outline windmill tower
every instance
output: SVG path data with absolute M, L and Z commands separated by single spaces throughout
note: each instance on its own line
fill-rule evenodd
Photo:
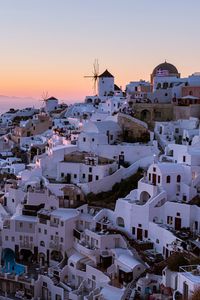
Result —
M 42 100 L 41 100 L 43 103 L 42 107 L 44 107 L 44 110 L 49 113 L 50 112 L 56 110 L 58 106 L 58 99 L 57 99 L 54 97 L 49 97 L 48 92 L 43 92 L 42 96 Z
M 95 97 L 97 93 L 97 86 L 99 74 L 99 66 L 98 59 L 95 59 L 95 60 L 93 64 L 93 75 L 88 75 L 83 77 L 86 78 L 92 78 L 93 84 L 93 90 Z

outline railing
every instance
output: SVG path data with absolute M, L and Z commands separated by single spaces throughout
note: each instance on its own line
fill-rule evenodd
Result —
M 24 248 L 32 250 L 33 248 L 33 244 L 32 243 L 24 242 L 20 242 L 20 248 Z
M 50 242 L 49 244 L 49 248 L 59 251 L 62 251 L 62 245 L 54 242 Z

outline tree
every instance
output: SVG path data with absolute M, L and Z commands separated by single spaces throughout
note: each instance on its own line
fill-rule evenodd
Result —
M 167 264 L 168 268 L 172 271 L 177 272 L 179 271 L 179 267 L 182 266 L 188 265 L 189 262 L 188 261 L 184 256 L 182 253 L 175 253 L 171 255 L 167 260 Z

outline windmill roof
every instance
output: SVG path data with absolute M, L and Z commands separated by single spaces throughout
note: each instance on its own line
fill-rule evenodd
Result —
M 121 91 L 121 87 L 120 89 L 119 86 L 118 87 L 115 83 L 114 86 L 114 90 L 117 91 Z
M 99 74 L 100 79 L 102 77 L 114 77 L 107 69 L 100 75 Z
M 48 101 L 53 100 L 57 100 L 58 102 L 58 99 L 54 97 L 48 97 L 50 98 L 46 99 Z

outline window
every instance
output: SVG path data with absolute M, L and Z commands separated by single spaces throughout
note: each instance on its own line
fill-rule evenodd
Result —
M 156 172 L 156 168 L 154 166 L 153 168 L 153 172 Z
M 148 238 L 148 230 L 144 230 L 144 237 L 147 238 Z
M 183 162 L 186 162 L 186 156 L 183 156 Z
M 158 183 L 160 183 L 160 174 L 158 177 Z
M 13 243 L 15 241 L 15 237 L 13 237 L 11 239 Z
M 96 176 L 96 180 L 99 180 L 99 176 L 97 174 Z
M 179 175 L 177 175 L 177 183 L 180 183 L 181 181 L 181 176 Z
M 179 216 L 180 216 L 180 213 L 178 211 L 176 215 Z
M 51 240 L 53 240 L 53 235 L 51 235 Z
M 38 232 L 41 233 L 41 228 L 38 228 Z
M 92 138 L 92 142 L 96 141 L 94 140 L 96 139 Z
M 60 241 L 63 242 L 63 237 L 62 238 L 61 236 Z
M 89 167 L 89 172 L 92 172 L 92 167 Z
M 23 227 L 23 223 L 21 221 L 19 225 L 20 227 L 21 229 Z
M 132 234 L 135 235 L 135 227 L 132 227 Z
M 169 175 L 166 177 L 166 183 L 170 183 L 171 179 Z
M 156 243 L 159 244 L 159 239 L 156 239 Z
M 86 178 L 85 173 L 83 173 L 82 177 L 84 180 L 85 176 Z
M 45 236 L 47 234 L 47 230 L 45 228 L 44 232 Z
M 61 176 L 62 177 L 64 177 L 64 173 L 62 171 Z
M 179 128 L 175 128 L 175 133 L 179 133 Z
M 61 222 L 61 226 L 64 226 L 64 222 L 62 220 Z
M 143 224 L 138 224 L 138 228 L 139 226 L 141 229 L 142 225 Z
M 30 222 L 29 226 L 30 230 L 32 228 L 32 224 Z
M 22 236 L 20 236 L 20 242 L 22 240 Z
M 83 138 L 83 142 L 86 142 L 86 138 L 84 136 Z
M 30 237 L 30 241 L 33 242 L 33 237 Z
M 5 236 L 5 240 L 8 241 L 8 236 Z
M 173 217 L 171 216 L 167 216 L 167 224 L 172 225 L 173 223 Z
M 149 181 L 151 181 L 151 173 L 149 173 Z
M 44 241 L 40 241 L 40 246 L 45 247 L 45 245 Z
M 74 174 L 74 179 L 78 178 L 77 177 L 77 174 Z
M 92 280 L 96 280 L 96 278 L 93 274 L 92 276 Z
M 14 199 L 12 199 L 13 204 L 14 203 Z

